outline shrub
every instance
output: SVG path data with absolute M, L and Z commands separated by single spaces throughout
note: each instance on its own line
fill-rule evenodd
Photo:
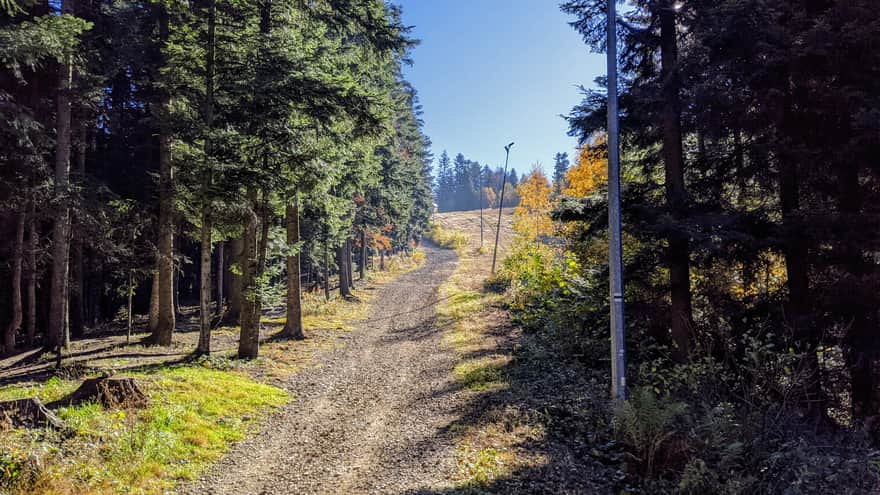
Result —
M 462 232 L 454 231 L 449 231 L 445 229 L 438 223 L 431 223 L 427 235 L 427 237 L 439 246 L 455 250 L 459 252 L 465 248 L 467 244 L 467 238 Z
M 634 466 L 641 475 L 648 476 L 669 468 L 679 460 L 686 449 L 686 444 L 682 445 L 681 435 L 676 426 L 677 420 L 681 418 L 687 410 L 686 404 L 657 396 L 651 388 L 643 387 L 633 391 L 631 399 L 616 407 L 613 425 L 616 434 L 627 447 L 629 455 L 635 462 Z

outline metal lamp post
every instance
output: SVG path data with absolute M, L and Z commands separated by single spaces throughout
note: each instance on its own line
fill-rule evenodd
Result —
M 612 398 L 625 401 L 627 397 L 626 380 L 626 351 L 624 321 L 624 295 L 622 256 L 620 188 L 618 100 L 617 79 L 616 0 L 607 0 L 607 84 L 608 184 L 609 232 L 609 266 L 610 284 L 612 375 Z
M 503 204 L 506 181 L 508 163 L 510 150 L 514 144 L 513 141 L 504 147 L 506 153 L 505 164 L 503 171 L 502 183 L 502 187 L 500 196 L 499 207 L 498 220 L 496 228 L 496 234 L 493 255 L 491 273 L 494 274 L 495 270 L 498 244 L 499 240 L 501 217 L 503 208 Z

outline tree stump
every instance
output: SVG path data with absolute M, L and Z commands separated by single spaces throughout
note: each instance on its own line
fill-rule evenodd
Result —
M 64 428 L 62 421 L 51 411 L 44 406 L 38 398 L 27 398 L 7 401 L 0 401 L 0 424 L 10 427 L 20 427 L 32 429 L 32 428 L 45 427 L 60 430 Z
M 108 408 L 138 408 L 147 406 L 150 401 L 133 378 L 115 377 L 99 377 L 87 379 L 72 394 L 52 405 L 74 405 L 86 402 L 97 402 Z

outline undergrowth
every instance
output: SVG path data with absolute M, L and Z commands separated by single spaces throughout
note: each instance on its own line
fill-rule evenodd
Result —
M 630 400 L 611 409 L 604 400 L 595 404 L 611 420 L 605 436 L 615 442 L 609 457 L 619 458 L 631 481 L 645 493 L 669 494 L 826 493 L 876 493 L 880 488 L 876 453 L 861 433 L 837 427 L 816 428 L 797 407 L 800 362 L 805 358 L 794 350 L 779 353 L 773 333 L 766 329 L 745 330 L 736 347 L 741 352 L 718 359 L 710 353 L 695 354 L 687 364 L 672 361 L 669 350 L 655 343 L 650 332 L 630 321 L 628 329 Z M 610 383 L 607 270 L 586 266 L 572 254 L 537 243 L 520 241 L 513 247 L 497 276 L 487 279 L 486 288 L 503 294 L 513 318 L 531 335 L 540 336 L 560 358 L 573 357 L 603 375 L 603 382 Z

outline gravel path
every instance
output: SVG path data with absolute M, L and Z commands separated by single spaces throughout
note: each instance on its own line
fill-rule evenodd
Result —
M 434 324 L 438 286 L 451 274 L 457 261 L 454 252 L 425 245 L 426 264 L 379 289 L 371 317 L 345 338 L 345 344 L 318 354 L 315 366 L 293 377 L 288 385 L 294 399 L 284 410 L 269 419 L 260 433 L 238 444 L 200 480 L 180 488 L 183 494 L 311 494 L 406 493 L 441 490 L 452 485 L 450 478 L 456 471 L 454 444 L 445 428 L 455 420 L 462 400 L 450 371 L 455 363 L 454 351 L 441 345 L 442 333 Z

